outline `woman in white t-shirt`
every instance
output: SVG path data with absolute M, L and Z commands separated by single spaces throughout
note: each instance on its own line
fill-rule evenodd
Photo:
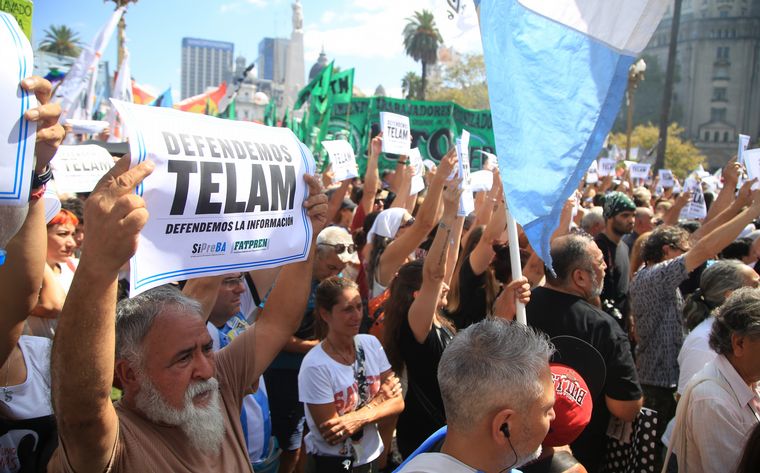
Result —
M 384 447 L 376 426 L 377 421 L 400 413 L 404 406 L 399 383 L 378 340 L 372 335 L 358 334 L 363 312 L 362 304 L 357 285 L 352 281 L 337 276 L 322 281 L 316 291 L 316 314 L 323 341 L 310 351 L 304 359 L 298 376 L 300 400 L 305 403 L 305 410 L 309 433 L 304 439 L 308 456 L 307 471 L 330 473 L 334 471 L 377 472 L 376 462 Z

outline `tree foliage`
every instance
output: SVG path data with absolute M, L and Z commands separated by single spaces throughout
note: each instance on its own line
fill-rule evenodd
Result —
M 427 77 L 427 67 L 437 62 L 437 54 L 439 46 L 444 42 L 436 26 L 433 13 L 427 10 L 423 10 L 414 13 L 413 17 L 407 18 L 407 23 L 403 31 L 403 42 L 406 54 L 410 56 L 414 61 L 421 63 L 422 68 L 420 92 L 419 99 L 425 100 L 425 93 Z
M 414 72 L 410 71 L 405 74 L 401 81 L 402 93 L 404 99 L 411 100 L 416 100 L 419 95 L 420 91 L 421 83 L 421 78 Z
M 489 108 L 488 90 L 486 80 L 485 65 L 483 55 L 475 54 L 466 54 L 447 63 L 441 67 L 441 74 L 436 80 L 432 80 L 428 88 L 428 96 L 430 100 L 443 101 L 452 101 L 464 107 L 472 109 L 485 109 Z
M 44 31 L 45 35 L 39 46 L 39 50 L 42 51 L 61 55 L 74 57 L 78 56 L 81 50 L 81 42 L 77 34 L 71 29 L 65 25 L 56 26 L 52 24 L 50 28 Z
M 684 129 L 676 123 L 671 123 L 669 127 L 665 157 L 665 167 L 682 179 L 699 166 L 705 164 L 705 156 L 689 141 L 682 138 Z M 651 123 L 644 125 L 638 125 L 633 129 L 631 137 L 631 146 L 647 149 L 655 148 L 659 140 L 659 128 Z M 610 137 L 610 143 L 615 145 L 624 150 L 627 142 L 625 133 L 613 133 Z

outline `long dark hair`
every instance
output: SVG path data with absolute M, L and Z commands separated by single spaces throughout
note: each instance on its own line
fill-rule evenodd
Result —
M 321 340 L 327 336 L 329 328 L 320 315 L 320 309 L 330 311 L 335 306 L 345 290 L 350 289 L 358 290 L 358 286 L 354 281 L 337 276 L 333 276 L 322 281 L 317 287 L 315 294 L 315 301 L 314 316 L 316 323 L 316 337 Z
M 389 296 L 385 304 L 384 315 L 385 332 L 384 337 L 384 348 L 389 361 L 394 372 L 401 373 L 404 367 L 404 361 L 400 347 L 401 328 L 409 315 L 409 310 L 415 298 L 414 293 L 420 290 L 423 280 L 423 261 L 417 260 L 406 263 L 402 266 L 391 283 Z M 438 316 L 439 323 L 453 332 L 455 331 L 453 324 L 443 316 Z M 435 312 L 439 314 L 437 307 Z
M 376 280 L 376 273 L 379 267 L 380 258 L 387 247 L 393 240 L 392 238 L 383 237 L 376 234 L 374 234 L 371 242 L 372 244 L 370 255 L 367 264 L 367 273 L 368 283 L 371 291 Z M 380 294 L 371 294 L 374 296 L 378 296 Z
M 456 314 L 466 302 L 461 300 L 461 293 L 460 280 L 461 268 L 465 261 L 468 261 L 469 257 L 480 241 L 485 230 L 485 226 L 482 225 L 474 227 L 468 235 L 466 243 L 461 253 L 454 272 L 448 297 L 447 313 L 452 314 Z M 495 277 L 493 265 L 490 264 L 481 276 L 485 279 L 486 306 L 489 314 L 498 293 L 498 283 Z

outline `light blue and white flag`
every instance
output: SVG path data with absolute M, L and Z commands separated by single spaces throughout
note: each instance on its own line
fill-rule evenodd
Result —
M 523 227 L 532 246 L 547 265 L 551 267 L 550 238 L 558 223 L 564 202 L 570 197 L 593 160 L 597 157 L 621 105 L 630 66 L 649 41 L 669 2 L 665 0 L 481 0 L 478 6 L 494 131 L 500 168 L 510 212 Z

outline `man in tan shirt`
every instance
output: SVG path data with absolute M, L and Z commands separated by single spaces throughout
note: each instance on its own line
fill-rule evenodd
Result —
M 52 355 L 52 393 L 59 430 L 60 444 L 48 466 L 49 472 L 104 472 L 251 471 L 240 423 L 240 408 L 245 389 L 253 384 L 297 328 L 305 309 L 310 288 L 313 247 L 308 260 L 283 267 L 263 312 L 274 312 L 277 316 L 265 317 L 215 355 L 200 304 L 170 288 L 156 288 L 115 306 L 118 270 L 135 252 L 140 231 L 149 217 L 143 200 L 132 191 L 154 169 L 149 161 L 129 169 L 129 156 L 122 158 L 99 183 L 85 204 L 86 231 L 95 237 L 88 241 L 62 312 Z M 327 200 L 315 178 L 305 176 L 311 195 L 304 203 L 317 236 L 326 221 Z M 124 398 L 114 406 L 108 398 L 115 372 L 124 387 Z

